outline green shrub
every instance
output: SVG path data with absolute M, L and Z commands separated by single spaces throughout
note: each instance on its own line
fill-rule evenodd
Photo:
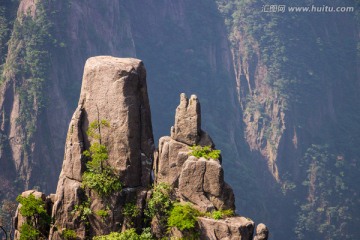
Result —
M 128 203 L 124 206 L 123 211 L 123 213 L 125 217 L 129 218 L 133 218 L 137 217 L 140 213 L 140 209 L 137 207 L 135 203 Z
M 102 218 L 105 218 L 109 216 L 109 212 L 106 210 L 101 209 L 97 211 L 94 213 Z
M 211 212 L 211 215 L 210 215 L 213 219 L 217 220 L 222 219 L 228 217 L 234 216 L 234 211 L 230 209 L 226 210 L 219 210 Z
M 64 229 L 61 234 L 62 238 L 66 240 L 71 240 L 76 239 L 77 236 L 75 231 L 71 229 Z
M 209 146 L 205 146 L 203 147 L 195 145 L 191 147 L 190 146 L 191 153 L 190 151 L 189 155 L 194 156 L 198 158 L 200 158 L 202 157 L 206 159 L 219 159 L 221 151 L 219 150 L 214 150 Z
M 127 221 L 127 227 L 132 227 L 134 222 L 134 218 L 135 220 L 138 215 L 139 217 L 140 211 L 140 210 L 136 205 L 135 203 L 126 203 L 123 209 L 123 214 L 125 218 Z
M 83 155 L 89 158 L 91 158 L 91 161 L 88 161 L 86 165 L 90 171 L 98 171 L 102 170 L 102 168 L 105 162 L 108 158 L 108 152 L 106 146 L 101 144 L 97 142 L 96 142 L 91 145 L 89 150 L 85 150 L 83 153 Z
M 43 238 L 39 238 L 40 235 L 47 235 L 51 218 L 47 213 L 45 209 L 45 205 L 44 201 L 40 198 L 36 198 L 32 193 L 28 197 L 24 197 L 20 195 L 15 199 L 22 205 L 19 210 L 22 216 L 26 217 L 25 223 L 21 226 L 20 230 L 21 234 L 21 239 L 45 239 Z
M 121 191 L 122 187 L 121 183 L 119 180 L 110 169 L 104 169 L 104 170 L 96 172 L 91 171 L 87 171 L 83 173 L 82 180 L 83 180 L 82 185 L 83 187 L 87 187 L 96 191 L 101 197 L 108 196 L 114 192 L 117 191 Z
M 25 223 L 21 225 L 20 230 L 20 240 L 38 240 L 40 235 L 40 231 L 34 227 L 27 223 Z
M 87 131 L 86 132 L 89 137 L 96 139 L 101 141 L 101 128 L 104 127 L 110 127 L 110 125 L 108 121 L 106 120 L 101 120 L 99 121 L 95 121 L 91 122 L 89 126 Z
M 74 208 L 71 213 L 73 214 L 77 214 L 79 215 L 81 220 L 83 221 L 87 221 L 88 220 L 88 216 L 92 214 L 92 210 L 90 208 L 90 203 L 89 201 L 85 201 L 79 205 L 75 205 Z
M 144 228 L 140 236 L 140 240 L 154 240 L 154 239 L 151 233 L 151 228 Z
M 111 234 L 100 236 L 94 237 L 93 240 L 153 240 L 154 238 L 152 236 L 149 228 L 144 229 L 141 235 L 137 234 L 135 229 L 133 228 L 131 228 L 121 233 L 115 232 L 109 233 Z
M 221 212 L 222 211 L 213 211 L 212 214 L 212 218 L 218 220 L 223 218 L 223 216 Z
M 86 163 L 87 169 L 83 174 L 82 179 L 82 186 L 93 190 L 97 192 L 101 197 L 105 197 L 111 194 L 116 191 L 121 191 L 122 187 L 121 183 L 119 178 L 111 167 L 107 165 L 108 156 L 108 152 L 106 146 L 101 143 L 101 127 L 107 127 L 111 125 L 105 120 L 95 121 L 91 123 L 87 132 L 88 136 L 98 140 L 98 142 L 94 142 L 90 147 L 89 150 L 84 151 L 83 155 L 91 159 Z
M 154 188 L 150 199 L 147 204 L 147 208 L 145 212 L 145 215 L 150 218 L 152 218 L 155 216 L 165 216 L 165 217 L 169 214 L 172 207 L 172 202 L 170 198 L 171 188 L 168 184 L 164 183 L 160 183 L 160 184 L 154 186 Z
M 183 204 L 177 203 L 171 211 L 168 220 L 168 226 L 171 227 L 175 227 L 182 231 L 185 230 L 191 230 L 195 228 L 197 221 L 197 217 L 201 214 L 189 204 Z
M 26 217 L 30 217 L 43 215 L 47 214 L 46 210 L 45 209 L 45 204 L 43 200 L 39 198 L 34 198 L 36 197 L 32 194 L 31 193 L 28 197 L 24 197 L 20 195 L 15 199 L 22 205 L 19 210 L 22 216 Z
M 106 219 L 109 215 L 109 211 L 108 209 L 106 210 L 101 209 L 95 212 L 95 214 L 101 218 L 102 222 L 105 222 Z

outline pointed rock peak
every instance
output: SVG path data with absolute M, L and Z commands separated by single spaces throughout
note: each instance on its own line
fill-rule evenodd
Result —
M 191 95 L 189 100 L 183 92 L 180 96 L 180 103 L 176 110 L 175 123 L 171 130 L 171 137 L 175 140 L 189 145 L 193 145 L 198 144 L 201 136 L 201 114 L 200 103 L 196 95 Z

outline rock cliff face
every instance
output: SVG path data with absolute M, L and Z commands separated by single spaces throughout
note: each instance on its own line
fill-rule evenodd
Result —
M 226 18 L 230 37 L 238 99 L 242 109 L 243 135 L 249 150 L 248 158 L 244 158 L 244 165 L 256 172 L 256 195 L 244 209 L 251 210 L 247 213 L 269 219 L 276 217 L 277 221 L 272 221 L 272 236 L 277 239 L 338 238 L 356 238 L 360 233 L 340 226 L 350 226 L 355 222 L 346 220 L 351 213 L 336 212 L 331 222 L 327 217 L 331 210 L 342 205 L 347 209 L 351 208 L 354 214 L 358 215 L 359 208 L 350 204 L 353 193 L 358 192 L 359 188 L 350 179 L 339 174 L 344 168 L 337 166 L 341 158 L 344 165 L 358 168 L 358 149 L 352 147 L 354 142 L 359 142 L 359 125 L 356 117 L 360 111 L 360 107 L 349 107 L 360 101 L 355 89 L 359 89 L 359 22 L 358 13 L 334 14 L 294 15 L 289 12 L 283 15 L 275 13 L 266 14 L 253 10 L 262 8 L 264 1 L 218 1 L 220 8 Z M 314 171 L 314 165 L 305 162 L 311 157 L 319 156 L 317 162 L 326 161 L 322 168 L 329 173 L 327 180 L 321 177 L 322 173 Z M 330 183 L 331 179 L 338 179 L 349 188 L 348 195 Z M 254 199 L 266 199 L 263 212 L 251 207 Z M 337 229 L 332 232 L 325 233 L 319 228 L 311 226 L 319 224 L 319 218 L 327 229 Z M 309 6 L 328 4 L 325 0 L 319 1 L 306 1 Z M 336 199 L 325 193 L 329 189 L 343 196 Z M 346 5 L 353 7 L 356 13 L 359 6 L 357 1 L 349 1 Z M 319 213 L 312 215 L 320 205 L 328 214 Z M 332 6 L 343 6 L 343 1 L 332 1 Z M 294 225 L 280 232 L 275 231 L 285 225 Z M 291 6 L 302 6 L 301 3 L 291 3 Z M 315 199 L 315 195 L 328 197 Z M 328 153 L 335 154 L 330 157 L 326 157 Z M 290 217 L 289 212 L 295 213 Z M 352 175 L 350 168 L 348 174 Z
M 144 220 L 144 211 L 151 195 L 151 173 L 153 168 L 155 185 L 166 184 L 175 192 L 173 201 L 185 203 L 190 203 L 192 207 L 205 214 L 218 210 L 235 210 L 235 199 L 231 187 L 225 183 L 223 169 L 219 159 L 208 159 L 189 156 L 191 145 L 208 146 L 214 150 L 215 146 L 208 134 L 201 130 L 200 102 L 194 94 L 189 100 L 183 93 L 176 111 L 175 124 L 171 129 L 171 137 L 160 138 L 159 150 L 155 152 L 153 137 L 149 102 L 148 100 L 145 68 L 140 60 L 129 58 L 117 58 L 106 56 L 89 58 L 85 65 L 83 83 L 79 103 L 70 123 L 65 145 L 65 155 L 56 193 L 46 198 L 43 193 L 32 191 L 23 192 L 23 198 L 32 194 L 37 198 L 46 201 L 46 208 L 54 221 L 50 228 L 45 229 L 42 233 L 49 234 L 48 239 L 63 239 L 67 231 L 73 231 L 79 239 L 87 239 L 96 236 L 123 231 L 129 228 L 141 229 L 151 222 Z M 201 239 L 228 239 L 251 240 L 254 232 L 254 222 L 244 217 L 238 216 L 217 220 L 204 216 L 197 218 L 196 228 Z M 91 150 L 94 144 L 99 143 L 107 148 L 106 166 L 118 176 L 117 180 L 122 184 L 122 188 L 115 191 L 105 197 L 89 186 L 84 184 L 86 171 L 91 168 L 86 150 Z M 20 205 L 15 219 L 16 239 L 20 237 L 25 219 L 21 214 Z M 109 123 L 104 126 L 96 125 L 98 137 L 94 139 L 89 132 L 94 123 L 101 123 L 104 119 Z M 131 203 L 138 209 L 130 223 L 126 210 Z M 169 236 L 185 237 L 181 231 L 173 230 Z M 151 221 L 152 228 L 156 230 L 156 221 Z M 107 212 L 106 216 L 97 213 L 100 211 Z M 36 223 L 26 222 L 37 227 Z M 153 165 L 153 155 L 155 160 Z

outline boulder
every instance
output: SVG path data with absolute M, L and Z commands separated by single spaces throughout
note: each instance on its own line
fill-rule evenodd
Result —
M 269 233 L 268 229 L 266 225 L 262 223 L 261 223 L 257 225 L 256 229 L 256 233 L 254 239 L 255 240 L 267 240 L 268 238 Z
M 194 204 L 194 207 L 198 208 L 200 211 L 205 212 L 222 209 L 235 209 L 234 200 L 234 195 L 232 189 L 225 184 L 223 170 L 218 160 L 208 159 L 202 158 L 198 159 L 191 155 L 186 161 L 182 169 L 179 180 L 179 191 L 181 198 L 185 201 L 189 201 Z
M 199 217 L 198 220 L 200 231 L 200 239 L 223 240 L 248 240 L 252 239 L 253 234 L 254 230 L 254 222 L 243 217 L 234 217 L 218 220 L 203 217 Z
M 154 172 L 156 173 L 155 180 L 156 184 L 161 182 L 166 183 L 174 187 L 178 187 L 178 180 L 184 163 L 187 159 L 189 155 L 189 146 L 183 143 L 176 141 L 170 137 L 166 136 L 160 138 L 159 143 L 159 149 L 157 154 L 155 158 L 154 167 Z

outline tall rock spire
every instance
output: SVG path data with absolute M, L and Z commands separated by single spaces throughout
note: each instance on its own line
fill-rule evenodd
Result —
M 70 123 L 66 141 L 64 161 L 58 184 L 52 216 L 55 220 L 54 228 L 52 229 L 50 239 L 60 239 L 61 229 L 76 229 L 77 235 L 82 238 L 94 235 L 104 234 L 117 230 L 124 222 L 123 214 L 109 214 L 106 225 L 102 219 L 94 214 L 88 220 L 91 224 L 86 225 L 81 219 L 81 213 L 76 215 L 76 208 L 90 200 L 90 208 L 92 212 L 105 209 L 109 206 L 112 213 L 119 213 L 127 200 L 141 203 L 146 194 L 142 187 L 149 187 L 153 151 L 154 146 L 149 103 L 148 99 L 146 81 L 146 72 L 142 62 L 137 59 L 124 59 L 105 56 L 89 58 L 85 65 L 82 88 L 79 103 Z M 86 167 L 86 161 L 83 152 L 89 148 L 93 141 L 87 136 L 86 132 L 91 122 L 107 121 L 109 126 L 101 129 L 100 137 L 101 143 L 106 146 L 108 154 L 107 164 L 111 167 L 119 178 L 123 188 L 123 192 L 116 192 L 105 200 L 93 191 L 84 189 L 82 185 L 82 177 Z
M 200 104 L 196 95 L 192 95 L 189 100 L 183 92 L 180 96 L 180 103 L 176 110 L 175 121 L 174 127 L 171 128 L 171 136 L 174 140 L 190 145 L 194 145 L 198 143 L 200 139 L 201 127 L 201 113 Z

